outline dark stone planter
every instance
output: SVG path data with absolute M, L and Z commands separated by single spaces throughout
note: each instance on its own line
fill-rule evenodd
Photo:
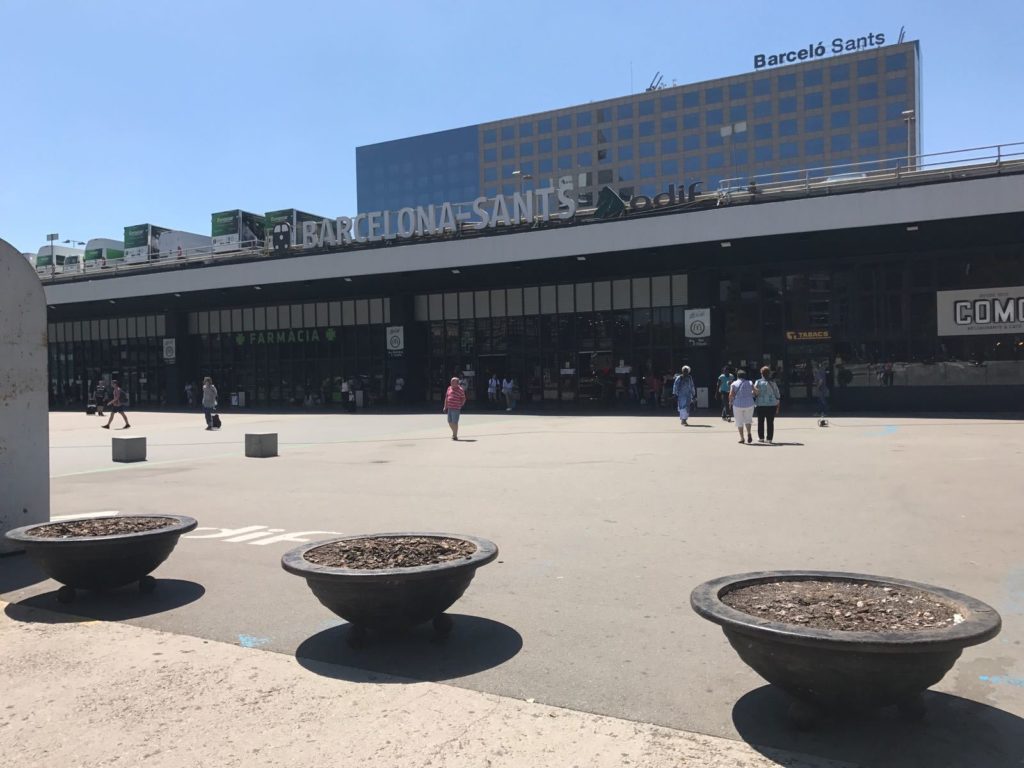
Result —
M 451 630 L 451 619 L 443 613 L 461 597 L 472 580 L 477 569 L 497 558 L 498 550 L 494 543 L 484 539 L 456 534 L 411 532 L 407 533 L 368 534 L 336 538 L 307 544 L 287 552 L 282 558 L 282 567 L 288 572 L 304 577 L 311 590 L 324 606 L 353 625 L 350 641 L 354 646 L 362 643 L 368 630 L 383 632 L 401 631 L 432 620 L 435 630 L 443 636 Z M 469 541 L 478 547 L 469 558 L 418 567 L 371 570 L 321 566 L 308 561 L 304 556 L 307 551 L 333 541 L 406 536 L 439 537 Z
M 105 590 L 139 582 L 140 592 L 149 593 L 156 587 L 156 581 L 148 575 L 170 555 L 181 535 L 196 528 L 198 522 L 191 517 L 167 514 L 134 516 L 168 518 L 176 521 L 170 526 L 143 532 L 103 536 L 88 536 L 64 538 L 49 538 L 30 535 L 28 531 L 49 525 L 46 523 L 26 526 L 9 531 L 5 536 L 18 542 L 49 577 L 65 585 L 57 592 L 60 602 L 69 602 L 74 599 L 76 589 Z
M 909 717 L 924 714 L 920 696 L 929 687 L 939 682 L 960 656 L 963 648 L 987 641 L 999 633 L 1002 621 L 995 609 L 971 597 L 942 588 L 894 578 L 824 571 L 770 571 L 727 576 L 701 584 L 691 594 L 691 607 L 703 617 L 722 626 L 725 635 L 742 660 L 766 680 L 791 694 L 798 702 L 790 711 L 797 725 L 810 725 L 817 713 L 863 711 L 896 704 Z M 765 620 L 726 606 L 719 598 L 735 589 L 760 583 L 799 580 L 827 580 L 909 587 L 936 595 L 959 606 L 964 621 L 948 628 L 892 633 L 815 629 Z

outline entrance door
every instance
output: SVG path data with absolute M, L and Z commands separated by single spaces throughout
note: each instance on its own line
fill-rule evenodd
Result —
M 613 357 L 611 349 L 595 351 L 579 352 L 577 358 L 578 396 L 579 402 L 586 404 L 602 404 L 609 405 L 614 399 L 614 380 Z
M 826 380 L 831 382 L 831 369 L 833 354 L 832 345 L 828 342 L 798 342 L 786 344 L 786 366 L 783 374 L 785 385 L 784 397 L 793 400 L 809 400 L 814 398 L 815 371 L 823 368 L 826 373 Z

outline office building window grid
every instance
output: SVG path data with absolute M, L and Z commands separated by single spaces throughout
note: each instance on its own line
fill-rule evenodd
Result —
M 860 164 L 906 156 L 909 136 L 911 154 L 915 153 L 919 127 L 907 123 L 902 112 L 914 108 L 918 82 L 916 44 L 910 43 L 782 68 L 628 96 L 604 102 L 478 125 L 479 164 L 476 194 L 466 197 L 531 190 L 568 178 L 576 188 L 582 204 L 592 204 L 601 188 L 608 184 L 625 197 L 700 181 L 703 191 L 713 191 L 723 179 L 784 174 L 815 167 L 838 166 L 833 172 L 871 169 Z

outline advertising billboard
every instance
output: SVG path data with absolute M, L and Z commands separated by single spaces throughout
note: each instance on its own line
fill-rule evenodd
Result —
M 936 299 L 938 336 L 965 336 L 1024 333 L 1024 286 L 1005 287 L 937 292 Z
M 172 230 L 149 224 L 129 226 L 124 228 L 124 260 L 130 262 L 146 261 L 152 258 L 156 258 L 160 251 L 160 239 L 161 235 Z
M 213 250 L 217 252 L 237 250 L 242 247 L 252 247 L 262 245 L 265 237 L 265 220 L 264 216 L 236 209 L 228 211 L 211 214 L 211 230 Z

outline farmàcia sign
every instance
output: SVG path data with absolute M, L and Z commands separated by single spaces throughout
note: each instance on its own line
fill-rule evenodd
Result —
M 437 235 L 457 232 L 463 222 L 478 230 L 533 222 L 538 218 L 543 223 L 555 218 L 565 220 L 575 216 L 577 205 L 572 184 L 562 184 L 508 195 L 498 195 L 492 198 L 479 197 L 469 203 L 455 204 L 448 202 L 442 204 L 402 208 L 397 211 L 378 211 L 352 216 L 301 222 L 301 247 L 306 249 Z
M 859 51 L 881 46 L 885 44 L 885 35 L 881 33 L 870 33 L 867 35 L 854 38 L 847 38 L 837 37 L 831 40 L 830 44 L 827 48 L 824 41 L 820 41 L 816 44 L 810 44 L 804 48 L 784 52 L 767 54 L 762 53 L 754 55 L 754 68 L 759 69 L 821 58 L 826 56 Z

